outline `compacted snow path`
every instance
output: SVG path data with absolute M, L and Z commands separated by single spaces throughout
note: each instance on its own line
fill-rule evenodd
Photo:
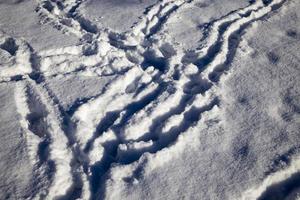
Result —
M 178 44 L 173 44 L 169 36 L 163 30 L 169 19 L 177 17 L 177 13 L 195 4 L 194 0 L 161 0 L 146 9 L 144 13 L 128 32 L 118 33 L 108 28 L 99 27 L 81 14 L 79 9 L 84 0 L 67 0 L 63 1 L 37 0 L 38 6 L 36 10 L 41 23 L 50 25 L 65 34 L 73 34 L 80 38 L 78 45 L 48 50 L 36 51 L 24 39 L 11 37 L 2 32 L 0 36 L 0 48 L 9 54 L 9 59 L 0 62 L 0 83 L 16 82 L 15 97 L 20 124 L 25 135 L 28 151 L 36 179 L 44 179 L 30 198 L 63 199 L 97 199 L 106 197 L 106 193 L 115 191 L 104 191 L 106 176 L 116 170 L 120 170 L 119 176 L 128 180 L 131 173 L 133 182 L 142 161 L 141 157 L 148 153 L 153 154 L 180 144 L 180 136 L 193 129 L 196 124 L 201 123 L 202 115 L 214 115 L 218 113 L 221 91 L 218 83 L 227 76 L 236 50 L 241 40 L 241 36 L 254 23 L 267 18 L 287 4 L 289 0 L 263 0 L 251 1 L 248 6 L 234 10 L 225 15 L 206 24 L 204 28 L 205 35 L 203 39 L 204 43 L 196 49 L 187 51 Z M 65 78 L 71 76 L 94 77 L 105 77 L 115 75 L 105 85 L 100 93 L 82 101 L 77 101 L 66 110 L 59 99 L 48 85 L 46 80 L 56 77 Z M 299 171 L 299 158 L 295 157 L 288 168 L 271 175 L 256 188 L 245 191 L 241 199 L 257 199 L 272 185 L 283 181 Z M 166 154 L 166 161 L 171 156 Z

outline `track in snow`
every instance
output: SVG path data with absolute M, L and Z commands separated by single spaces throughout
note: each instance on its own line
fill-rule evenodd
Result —
M 145 10 L 144 14 L 129 32 L 117 33 L 107 29 L 102 30 L 79 14 L 78 8 L 83 1 L 79 0 L 56 1 L 40 0 L 36 11 L 40 17 L 42 23 L 47 23 L 66 34 L 76 34 L 81 40 L 79 45 L 58 49 L 36 52 L 25 41 L 0 34 L 0 48 L 8 53 L 11 59 L 1 65 L 0 74 L 1 82 L 16 82 L 16 101 L 23 130 L 27 136 L 29 153 L 36 167 L 37 176 L 48 176 L 48 182 L 40 186 L 46 190 L 46 194 L 33 194 L 37 196 L 47 195 L 50 199 L 57 197 L 64 199 L 81 198 L 85 199 L 94 198 L 105 178 L 104 176 L 113 163 L 128 164 L 135 162 L 146 152 L 155 153 L 173 144 L 179 136 L 200 120 L 202 114 L 211 110 L 219 105 L 218 92 L 218 83 L 229 68 L 242 35 L 251 24 L 263 19 L 281 7 L 287 0 L 262 1 L 258 0 L 253 2 L 246 7 L 231 12 L 224 16 L 205 25 L 205 46 L 193 51 L 186 52 L 168 42 L 164 43 L 156 42 L 164 39 L 165 35 L 159 33 L 168 19 L 176 15 L 177 9 L 183 9 L 194 1 L 174 0 L 162 0 Z M 68 110 L 64 110 L 59 100 L 44 81 L 49 78 L 62 75 L 95 76 L 119 75 L 108 83 L 101 93 L 91 98 L 76 102 Z M 269 194 L 267 189 L 260 199 Z M 61 187 L 62 182 L 66 187 Z

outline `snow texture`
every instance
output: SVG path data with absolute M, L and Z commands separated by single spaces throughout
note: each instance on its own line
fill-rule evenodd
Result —
M 137 199 L 266 200 L 300 200 L 300 195 L 300 45 L 300 2 L 295 0 L 81 0 L 0 0 L 0 199 L 113 199 Z

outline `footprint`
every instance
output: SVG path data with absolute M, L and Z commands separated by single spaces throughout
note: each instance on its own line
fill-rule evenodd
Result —
M 0 48 L 8 52 L 11 56 L 15 56 L 18 49 L 18 45 L 17 47 L 15 40 L 12 38 L 7 38 L 6 40 L 5 38 L 4 44 L 3 42 L 0 46 Z

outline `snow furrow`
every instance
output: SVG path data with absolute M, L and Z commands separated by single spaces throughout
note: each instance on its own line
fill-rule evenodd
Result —
M 49 164 L 46 164 L 45 158 L 48 156 L 43 150 L 47 145 L 47 139 L 46 132 L 42 132 L 42 128 L 39 128 L 37 125 L 39 122 L 34 121 L 32 116 L 34 111 L 30 110 L 29 103 L 27 97 L 28 89 L 24 83 L 25 82 L 20 82 L 16 84 L 15 93 L 15 99 L 17 110 L 18 115 L 19 113 L 19 122 L 26 140 L 27 153 L 28 153 L 30 161 L 34 167 L 33 172 L 34 176 L 32 182 L 35 183 L 32 191 L 36 191 L 29 195 L 34 199 L 42 195 L 42 190 L 46 191 L 49 186 L 51 180 L 47 180 L 41 181 L 47 174 L 51 168 Z M 34 114 L 37 115 L 37 113 Z
M 204 67 L 209 61 L 214 59 L 214 55 L 210 55 L 218 48 L 217 42 L 221 40 L 221 37 L 228 26 L 232 23 L 248 15 L 252 12 L 262 8 L 264 4 L 262 0 L 258 0 L 246 7 L 236 10 L 232 11 L 224 16 L 209 22 L 203 25 L 201 25 L 205 33 L 203 40 L 205 41 L 204 45 L 197 50 L 190 52 L 189 51 L 185 57 L 184 55 L 183 62 L 186 63 L 194 63 L 200 68 Z
M 125 105 L 123 109 L 108 112 L 106 115 L 97 126 L 97 131 L 95 132 L 93 137 L 88 141 L 86 146 L 85 147 L 85 151 L 89 152 L 90 149 L 93 145 L 97 139 L 101 135 L 108 130 L 114 130 L 117 136 L 118 134 L 118 139 L 120 139 L 120 129 L 127 123 L 128 119 L 132 117 L 135 113 L 147 105 L 151 102 L 154 101 L 154 97 L 156 97 L 160 94 L 163 89 L 162 87 L 154 83 L 152 83 L 144 90 L 143 94 L 133 97 L 131 102 Z
M 44 142 L 40 142 L 36 150 L 39 156 L 38 162 L 47 164 L 47 174 L 50 175 L 50 183 L 47 196 L 53 198 L 65 195 L 71 187 L 73 180 L 70 163 L 72 157 L 71 152 L 68 146 L 68 141 L 63 131 L 62 130 L 58 112 L 55 106 L 51 103 L 51 99 L 44 93 L 42 88 L 30 81 L 26 81 L 28 86 L 19 85 L 17 91 L 23 92 L 23 94 L 21 93 L 20 99 L 16 99 L 18 105 L 22 100 L 24 104 L 18 109 L 24 119 L 21 122 L 28 133 L 33 133 L 38 137 L 43 138 Z M 60 187 L 63 183 L 64 187 Z
M 129 164 L 139 160 L 142 155 L 146 153 L 150 153 L 154 154 L 163 149 L 169 148 L 178 138 L 180 134 L 184 134 L 188 129 L 194 126 L 200 119 L 202 113 L 211 111 L 215 106 L 218 106 L 218 99 L 213 99 L 212 101 L 199 107 L 193 106 L 188 110 L 182 114 L 183 118 L 179 123 L 174 126 L 167 132 L 163 133 L 164 134 L 159 133 L 156 140 L 149 140 L 146 142 L 143 141 L 139 142 L 132 142 L 125 144 L 119 145 L 118 154 L 119 152 L 118 158 L 118 162 L 122 164 Z
M 181 107 L 185 105 L 179 106 L 182 104 L 186 104 L 188 100 L 185 100 L 183 91 L 182 89 L 184 85 L 189 79 L 184 79 L 180 82 L 173 86 L 174 88 L 170 87 L 161 95 L 154 101 L 149 104 L 145 108 L 134 115 L 121 132 L 121 135 L 124 141 L 130 141 L 134 140 L 147 139 L 147 133 L 152 134 L 151 127 L 154 121 L 159 118 L 170 112 L 174 109 L 177 110 L 177 106 Z
M 147 141 L 133 141 L 131 138 L 128 142 L 124 137 L 123 133 L 131 122 L 135 119 L 137 114 L 144 119 L 139 122 L 147 125 L 146 130 L 156 129 L 155 126 L 159 126 L 160 122 L 162 123 L 175 114 L 180 114 L 190 107 L 186 98 L 181 99 L 183 94 L 182 89 L 188 80 L 187 77 L 181 79 L 177 85 L 177 91 L 173 88 L 169 88 L 169 93 L 167 88 L 158 93 L 158 96 L 142 106 L 141 110 L 137 110 L 129 116 L 123 117 L 120 118 L 121 123 L 115 123 L 99 137 L 95 139 L 89 150 L 90 158 L 101 158 L 100 160 L 91 162 L 91 180 L 94 186 L 92 187 L 94 191 L 101 187 L 101 182 L 102 178 L 109 169 L 112 163 L 117 163 L 128 164 L 138 160 L 140 156 L 147 152 L 150 152 L 154 153 L 167 147 L 174 142 L 180 133 L 188 128 L 188 127 L 193 125 L 193 123 L 184 123 L 184 125 L 180 126 L 180 131 L 173 134 L 162 135 L 156 132 L 156 133 L 145 131 L 141 128 L 136 133 L 140 133 L 142 137 L 149 137 Z M 199 114 L 208 110 L 216 104 L 214 100 L 211 105 L 201 107 L 202 104 L 199 104 Z M 198 111 L 195 107 L 195 110 L 188 112 L 187 117 L 190 118 L 190 112 L 194 113 Z M 156 99 L 164 99 L 165 102 L 161 103 Z M 182 105 L 178 107 L 176 104 L 182 101 Z M 136 128 L 140 127 L 138 122 Z M 170 110 L 166 109 L 170 106 Z M 172 102 L 178 102 L 176 103 L 170 103 Z M 101 151 L 101 157 L 99 154 Z
M 103 38 L 99 38 L 90 44 L 84 44 L 72 47 L 68 47 L 60 49 L 54 50 L 49 50 L 38 53 L 41 58 L 41 72 L 46 76 L 53 76 L 60 75 L 75 74 L 79 72 L 83 75 L 90 76 L 92 75 L 101 76 L 117 74 L 127 70 L 134 65 L 127 60 L 126 53 L 117 49 L 113 47 Z
M 133 68 L 124 75 L 120 77 L 110 85 L 108 87 L 104 93 L 95 99 L 94 99 L 79 107 L 77 111 L 74 113 L 73 118 L 77 125 L 77 132 L 76 136 L 80 145 L 80 146 L 84 146 L 90 138 L 91 138 L 95 128 L 107 111 L 108 113 L 110 104 L 115 111 L 119 108 L 114 106 L 122 106 L 118 109 L 121 109 L 123 104 L 125 104 L 132 94 L 125 91 L 130 85 L 134 83 L 137 78 L 142 75 L 138 68 Z M 126 101 L 122 103 L 121 99 L 122 100 Z M 115 103 L 120 103 L 122 104 L 113 104 Z
M 223 70 L 221 69 L 225 67 L 220 65 L 228 64 L 226 62 L 229 55 L 230 54 L 234 51 L 237 45 L 231 43 L 235 42 L 239 42 L 234 38 L 233 40 L 229 40 L 236 35 L 233 34 L 240 32 L 244 29 L 244 27 L 249 25 L 254 22 L 264 17 L 268 14 L 274 10 L 274 8 L 278 9 L 285 1 L 286 0 L 274 0 L 267 6 L 261 8 L 256 11 L 252 11 L 248 17 L 243 17 L 240 19 L 232 23 L 226 30 L 223 34 L 221 40 L 223 41 L 220 50 L 215 57 L 214 60 L 207 65 L 202 73 L 203 77 L 212 81 L 218 77 L 219 77 Z M 230 48 L 233 47 L 233 49 Z
M 82 162 L 87 174 L 87 180 L 93 183 L 94 176 L 90 177 L 90 174 L 94 164 L 99 162 L 103 156 L 108 154 L 102 151 L 108 151 L 107 148 L 114 148 L 112 147 L 103 147 L 102 143 L 112 142 L 114 142 L 118 140 L 115 134 L 112 134 L 108 139 L 100 139 L 108 135 L 104 132 L 115 123 L 122 111 L 135 102 L 144 101 L 148 94 L 152 92 L 157 86 L 150 84 L 151 85 L 146 93 L 141 93 L 136 96 L 135 93 L 137 89 L 143 85 L 151 82 L 151 76 L 142 71 L 138 68 L 134 67 L 126 73 L 115 80 L 108 84 L 103 93 L 97 97 L 88 101 L 77 109 L 73 115 L 72 120 L 75 126 L 74 134 L 77 146 L 79 146 L 78 153 L 81 154 Z M 102 141 L 100 145 L 98 141 Z
M 195 143 L 191 142 L 197 137 L 202 128 L 201 127 L 199 131 L 199 124 L 202 124 L 206 119 L 202 119 L 202 115 L 207 118 L 209 112 L 216 116 L 218 112 L 218 106 L 214 106 L 214 102 L 206 107 L 204 106 L 200 117 L 201 119 L 190 127 L 180 134 L 177 138 L 173 138 L 169 146 L 163 148 L 158 144 L 154 149 L 150 147 L 149 152 L 153 151 L 155 153 L 148 153 L 144 152 L 137 156 L 137 160 L 134 161 L 129 164 L 119 163 L 115 165 L 111 166 L 107 176 L 106 185 L 110 185 L 112 190 L 107 190 L 108 187 L 103 188 L 99 187 L 97 195 L 98 198 L 109 199 L 114 199 L 116 196 L 109 191 L 113 191 L 115 187 L 122 187 L 128 184 L 138 184 L 140 179 L 147 173 L 152 172 L 156 168 L 163 167 L 165 163 L 170 162 L 177 158 L 182 152 L 186 150 L 186 145 L 189 144 L 189 149 L 194 147 Z M 124 149 L 128 149 L 132 147 L 142 148 L 146 149 L 149 145 L 153 144 L 151 142 L 145 143 L 143 142 L 138 144 L 128 144 Z M 183 142 L 183 140 L 189 138 L 189 143 Z M 138 151 L 134 151 L 133 156 L 135 156 Z M 204 111 L 207 109 L 208 111 Z
M 190 2 L 189 1 L 181 0 L 171 0 L 173 1 L 166 0 L 162 0 L 152 6 L 146 10 L 145 15 L 140 17 L 140 21 L 133 25 L 131 30 L 122 34 L 111 33 L 111 38 L 115 46 L 121 47 L 123 49 L 129 49 L 132 47 L 140 47 L 144 45 L 146 40 L 157 33 L 166 22 L 169 17 L 179 8 L 185 4 Z
M 80 38 L 87 38 L 93 35 L 98 33 L 98 28 L 93 23 L 81 16 L 81 14 L 77 12 L 77 9 L 83 1 L 78 1 L 74 0 L 59 2 L 61 1 L 39 0 L 38 2 L 39 4 L 36 10 L 40 17 L 43 24 L 50 23 L 55 29 L 61 30 L 65 33 L 69 34 L 70 33 L 74 34 Z
M 122 109 L 110 112 L 107 112 L 105 116 L 101 119 L 101 121 L 97 126 L 92 138 L 90 138 L 84 148 L 84 153 L 87 157 L 87 162 L 89 174 L 88 178 L 91 184 L 91 191 L 95 194 L 100 185 L 101 178 L 109 168 L 111 163 L 116 161 L 116 153 L 118 145 L 121 141 L 119 134 L 120 130 L 119 129 L 124 126 L 131 117 L 135 113 L 144 107 L 151 102 L 158 96 L 161 94 L 165 87 L 152 82 L 150 84 L 146 84 L 146 88 L 140 93 L 136 93 L 133 98 L 132 96 L 131 102 L 126 105 Z
M 167 102 L 165 106 L 164 102 L 158 106 L 163 105 L 165 113 L 162 115 L 153 118 L 149 117 L 149 122 L 147 118 L 142 120 L 139 122 L 145 124 L 145 122 L 152 124 L 148 128 L 149 132 L 143 135 L 143 140 L 131 140 L 128 142 L 120 144 L 118 148 L 118 162 L 124 164 L 128 164 L 138 160 L 141 155 L 147 152 L 154 153 L 171 145 L 177 139 L 180 134 L 184 132 L 192 126 L 197 122 L 201 116 L 201 113 L 209 111 L 215 106 L 218 106 L 218 99 L 215 94 L 216 87 L 214 87 L 204 94 L 196 94 L 192 96 L 188 95 L 189 96 L 182 95 L 180 104 L 178 105 Z M 174 107 L 169 110 L 164 107 L 169 104 Z M 158 107 L 157 110 L 162 109 L 162 107 Z M 137 146 L 137 149 L 133 148 Z
M 75 20 L 66 16 L 67 13 L 64 10 L 65 5 L 60 2 L 54 2 L 47 0 L 39 0 L 38 3 L 39 4 L 37 8 L 36 7 L 36 11 L 41 19 L 42 20 L 40 20 L 42 24 L 48 24 L 48 23 L 58 30 L 62 30 L 64 33 L 73 34 L 79 37 L 80 39 L 86 32 L 86 31 L 82 29 L 79 23 Z
M 26 93 L 27 93 L 27 89 L 23 83 L 18 83 L 16 87 L 15 94 L 15 98 L 17 109 L 18 114 L 19 113 L 20 117 L 19 121 L 24 132 L 24 134 L 27 140 L 28 152 L 29 155 L 31 160 L 34 164 L 36 163 L 36 159 L 38 155 L 38 148 L 39 144 L 41 141 L 42 133 L 34 132 L 30 130 L 30 121 L 28 121 L 28 119 L 30 115 L 30 109 L 28 105 Z
M 71 120 L 71 116 L 64 109 L 59 99 L 51 89 L 45 82 L 41 83 L 37 83 L 37 81 L 34 81 L 38 84 L 43 88 L 44 93 L 48 96 L 52 103 L 56 106 L 57 110 L 57 115 L 61 122 L 61 128 L 65 135 L 68 142 L 67 143 L 70 148 L 72 152 L 72 158 L 70 161 L 71 170 L 73 179 L 72 185 L 70 187 L 67 193 L 60 198 L 64 199 L 76 199 L 78 198 L 89 199 L 91 194 L 90 195 L 89 183 L 86 176 L 85 169 L 85 158 L 74 137 L 74 128 L 75 124 Z

